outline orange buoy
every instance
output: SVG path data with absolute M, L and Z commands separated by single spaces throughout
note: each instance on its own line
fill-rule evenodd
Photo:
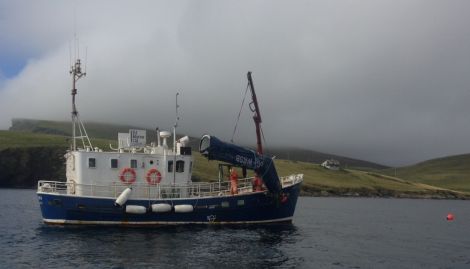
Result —
M 447 221 L 453 221 L 454 219 L 454 215 L 451 213 L 449 213 L 446 218 Z

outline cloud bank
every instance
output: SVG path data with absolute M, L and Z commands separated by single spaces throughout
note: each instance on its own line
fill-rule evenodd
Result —
M 70 118 L 70 100 L 71 78 L 68 73 L 70 63 L 69 50 L 75 31 L 79 39 L 81 59 L 86 58 L 87 76 L 78 82 L 78 107 L 82 120 L 129 124 L 170 129 L 175 119 L 175 93 L 180 92 L 180 131 L 195 136 L 210 133 L 226 140 L 230 140 L 246 85 L 246 71 L 252 71 L 263 117 L 263 127 L 268 146 L 296 146 L 394 165 L 402 165 L 440 156 L 470 152 L 468 137 L 470 133 L 470 52 L 470 19 L 466 13 L 470 6 L 469 1 L 297 1 L 293 3 L 282 1 L 149 1 L 64 1 L 0 2 L 0 57 L 4 63 L 0 74 L 0 129 L 7 129 L 13 117 L 66 120 Z M 254 129 L 249 110 L 245 108 L 235 138 L 237 142 L 254 144 Z M 16 72 L 11 71 L 17 63 L 22 63 Z

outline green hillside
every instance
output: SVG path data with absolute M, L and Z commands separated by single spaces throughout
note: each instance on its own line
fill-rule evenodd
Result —
M 65 150 L 69 145 L 69 140 L 71 139 L 65 136 L 36 133 L 27 132 L 9 131 L 0 130 L 0 151 L 8 148 L 43 147 L 63 147 Z M 109 149 L 109 144 L 113 143 L 114 147 L 116 147 L 116 142 L 111 140 L 103 139 L 91 139 L 92 145 L 104 149 Z
M 71 122 L 52 121 L 44 120 L 20 119 L 12 119 L 12 126 L 10 127 L 10 131 L 16 131 L 37 133 L 58 135 L 67 136 L 72 136 L 72 129 Z M 112 124 L 88 122 L 86 124 L 86 129 L 89 136 L 95 138 L 107 139 L 116 140 L 118 132 L 127 132 L 131 129 L 141 129 L 134 126 Z M 149 130 L 148 135 L 152 135 L 153 130 Z
M 467 179 L 470 172 L 470 154 L 433 160 L 416 165 L 397 169 L 397 177 L 392 177 L 396 171 L 392 169 L 379 170 L 375 172 L 346 169 L 335 171 L 328 170 L 315 163 L 289 160 L 276 159 L 276 166 L 280 177 L 296 173 L 304 174 L 304 182 L 302 186 L 303 195 L 370 196 L 403 197 L 470 198 L 470 184 Z M 70 144 L 70 134 L 66 131 L 69 124 L 45 121 L 17 120 L 12 129 L 25 131 L 0 131 L 0 186 L 31 187 L 35 185 L 34 178 L 64 179 L 63 153 Z M 92 140 L 93 145 L 108 151 L 110 142 L 116 148 L 115 137 L 118 131 L 125 132 L 132 127 L 111 125 L 87 124 L 87 128 L 91 137 L 103 137 Z M 193 152 L 195 159 L 193 174 L 194 181 L 217 180 L 217 162 L 205 160 L 195 149 Z M 17 179 L 21 184 L 15 184 L 15 177 L 22 177 Z M 28 171 L 34 166 L 37 171 Z M 105 138 L 110 137 L 113 132 L 112 140 Z M 22 174 L 17 174 L 18 170 L 22 170 Z
M 413 182 L 417 182 L 454 190 L 470 192 L 470 154 L 463 155 L 459 155 L 435 159 L 427 161 L 410 166 L 399 168 L 396 169 L 396 177 L 398 177 Z M 395 169 L 385 169 L 380 172 L 389 175 L 395 175 Z
M 415 197 L 438 198 L 470 198 L 470 194 L 453 191 L 424 184 L 411 182 L 389 176 L 383 175 L 376 173 L 353 170 L 348 170 L 333 171 L 323 168 L 318 164 L 284 160 L 275 160 L 276 166 L 279 176 L 286 176 L 292 174 L 304 174 L 304 181 L 302 187 L 302 195 L 329 196 L 368 196 L 391 197 Z M 198 153 L 195 153 L 195 160 L 193 176 L 195 180 L 216 180 L 218 175 L 217 170 L 218 161 L 209 161 Z
M 66 139 L 62 136 L 42 134 L 36 134 L 34 133 L 22 132 L 4 131 L 0 130 L 0 150 L 3 150 L 7 148 L 20 148 L 27 147 L 56 146 L 67 147 Z

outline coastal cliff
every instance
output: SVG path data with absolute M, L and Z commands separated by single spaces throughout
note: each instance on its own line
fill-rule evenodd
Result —
M 0 187 L 17 188 L 35 188 L 38 180 L 54 180 L 65 181 L 65 174 L 64 157 L 65 147 L 53 146 L 51 147 L 38 147 L 10 148 L 4 149 L 0 151 Z

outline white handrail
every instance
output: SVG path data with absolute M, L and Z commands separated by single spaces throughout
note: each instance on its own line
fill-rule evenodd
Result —
M 132 184 L 132 197 L 138 199 L 154 199 L 177 198 L 206 197 L 224 195 L 230 195 L 230 182 L 226 181 L 221 183 L 217 182 L 197 182 L 186 184 L 157 184 L 153 185 L 141 184 Z M 79 184 L 72 182 L 46 181 L 40 180 L 38 183 L 38 192 L 63 194 L 81 196 L 101 197 L 112 198 L 116 198 L 130 185 L 120 182 L 113 182 L 108 185 L 86 184 Z M 252 183 L 253 178 L 238 179 L 238 193 L 245 193 L 254 191 Z M 296 174 L 280 178 L 281 182 L 283 188 L 289 186 L 296 184 L 303 180 L 303 174 Z

